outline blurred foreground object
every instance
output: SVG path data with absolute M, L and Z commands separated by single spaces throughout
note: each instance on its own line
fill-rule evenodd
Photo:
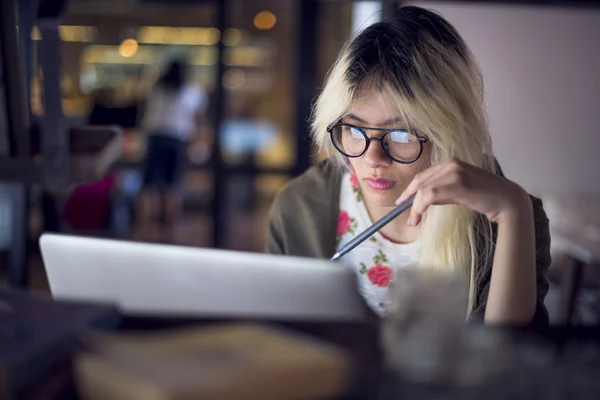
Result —
M 484 327 L 465 323 L 468 302 L 467 285 L 462 277 L 451 273 L 413 268 L 397 270 L 397 276 L 390 290 L 389 314 L 382 327 L 382 344 L 386 358 L 386 363 L 394 373 L 410 380 L 425 382 L 462 385 L 481 383 L 509 366 L 507 343 L 499 332 Z
M 350 364 L 348 355 L 334 347 L 306 337 L 256 325 L 246 324 L 236 324 L 152 334 L 128 333 L 111 336 L 98 336 L 91 341 L 95 351 L 77 356 L 75 363 L 76 384 L 80 397 L 89 400 L 112 399 L 118 400 L 135 399 L 151 399 L 158 400 L 204 398 L 213 400 L 226 399 L 299 399 L 336 397 L 347 389 Z
M 558 333 L 554 342 L 542 340 L 542 335 L 527 335 L 527 329 L 516 327 L 493 327 L 478 323 L 465 323 L 467 308 L 467 285 L 462 277 L 444 272 L 413 268 L 398 270 L 390 292 L 389 314 L 382 326 L 382 345 L 387 372 L 392 376 L 377 399 L 383 400 L 404 398 L 417 399 L 445 398 L 450 399 L 576 399 L 597 398 L 600 383 L 597 379 L 600 365 L 600 349 L 597 334 L 594 340 L 579 342 L 569 337 L 576 331 Z M 568 345 L 560 344 L 561 340 L 570 341 Z
M 68 301 L 57 302 L 46 296 L 37 296 L 18 291 L 0 291 L 0 399 L 44 399 L 55 398 L 49 394 L 62 390 L 61 385 L 56 386 L 56 381 L 69 380 L 60 375 L 61 367 L 70 362 L 72 352 L 78 349 L 81 344 L 77 338 L 84 332 L 90 329 L 111 329 L 117 326 L 121 318 L 115 307 L 108 305 Z
M 600 324 L 600 195 L 596 194 L 574 193 L 566 195 L 548 195 L 543 198 L 545 208 L 549 221 L 552 240 L 551 246 L 552 262 L 549 273 L 549 278 L 559 286 L 559 310 L 554 319 L 557 324 Z

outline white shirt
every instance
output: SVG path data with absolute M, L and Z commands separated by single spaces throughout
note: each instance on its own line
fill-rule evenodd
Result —
M 342 260 L 349 267 L 354 269 L 358 277 L 359 291 L 369 306 L 381 316 L 385 315 L 385 309 L 388 303 L 388 288 L 394 277 L 394 270 L 417 265 L 420 258 L 420 241 L 407 244 L 399 244 L 391 242 L 378 232 L 362 243 L 344 256 Z M 340 212 L 338 220 L 336 249 L 338 249 L 372 224 L 364 203 L 357 178 L 348 173 L 342 178 L 340 197 Z
M 195 119 L 198 112 L 206 109 L 208 102 L 206 94 L 200 87 L 194 86 L 184 86 L 178 91 L 171 91 L 158 87 L 153 88 L 149 93 L 143 119 L 142 126 L 145 131 L 149 133 L 159 133 L 165 135 L 171 135 L 180 139 L 185 140 L 189 139 L 196 129 L 195 124 Z

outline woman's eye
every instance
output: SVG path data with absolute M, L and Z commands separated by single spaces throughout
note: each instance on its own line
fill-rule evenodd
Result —
M 407 131 L 403 130 L 395 130 L 389 132 L 389 136 L 392 142 L 397 143 L 409 143 L 409 134 Z
M 351 126 L 350 131 L 353 137 L 359 139 L 363 138 L 363 134 L 362 133 L 358 128 L 352 127 Z

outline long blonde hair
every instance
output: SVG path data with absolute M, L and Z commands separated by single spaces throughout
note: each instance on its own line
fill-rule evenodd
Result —
M 351 40 L 344 46 L 329 73 L 324 87 L 313 108 L 312 135 L 315 145 L 326 155 L 342 162 L 344 157 L 333 148 L 326 127 L 343 117 L 354 100 L 367 89 L 375 89 L 393 101 L 399 112 L 413 123 L 420 133 L 430 138 L 432 144 L 431 163 L 435 163 L 454 157 L 486 170 L 496 171 L 483 100 L 483 86 L 481 74 L 473 56 L 456 30 L 439 14 L 419 7 L 408 6 L 398 9 L 392 20 L 371 25 Z M 469 282 L 469 314 L 476 305 L 481 281 L 490 272 L 492 251 L 491 226 L 485 218 L 463 207 L 450 205 L 432 207 L 424 214 L 421 226 L 421 265 L 442 269 L 454 268 L 462 272 Z

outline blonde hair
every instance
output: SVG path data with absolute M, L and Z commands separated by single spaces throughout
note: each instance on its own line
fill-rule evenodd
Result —
M 326 155 L 343 162 L 343 157 L 332 145 L 327 130 L 328 126 L 343 117 L 353 101 L 370 89 L 375 89 L 391 100 L 400 113 L 410 120 L 420 134 L 427 136 L 432 144 L 431 164 L 453 157 L 489 171 L 496 171 L 484 106 L 482 77 L 474 58 L 458 33 L 446 20 L 435 12 L 412 6 L 399 8 L 391 21 L 377 23 L 368 27 L 344 46 L 329 73 L 324 87 L 313 108 L 312 135 L 315 145 Z M 491 225 L 485 218 L 461 206 L 450 205 L 432 207 L 424 214 L 421 226 L 421 264 L 438 269 L 454 268 L 462 272 L 469 282 L 469 313 L 477 306 L 481 280 L 490 273 L 492 252 Z

